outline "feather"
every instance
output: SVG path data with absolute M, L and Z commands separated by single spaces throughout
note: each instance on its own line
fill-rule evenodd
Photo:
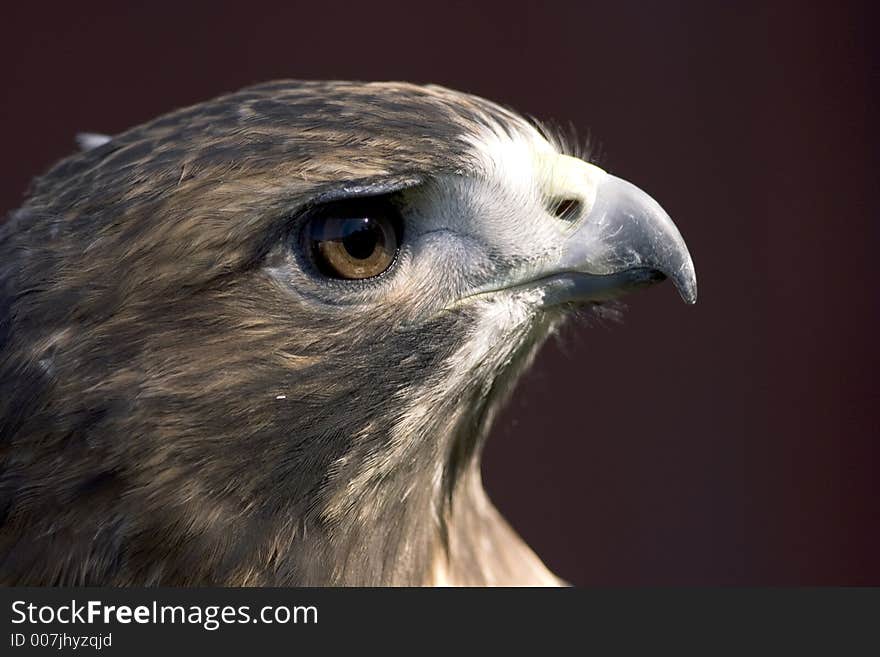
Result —
M 110 141 L 112 137 L 104 134 L 85 132 L 76 134 L 75 140 L 81 151 L 86 152 L 104 145 Z

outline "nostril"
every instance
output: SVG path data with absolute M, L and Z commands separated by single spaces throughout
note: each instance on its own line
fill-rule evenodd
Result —
M 582 204 L 578 199 L 568 198 L 559 198 L 550 200 L 550 211 L 557 217 L 564 220 L 571 221 L 580 216 L 582 209 Z

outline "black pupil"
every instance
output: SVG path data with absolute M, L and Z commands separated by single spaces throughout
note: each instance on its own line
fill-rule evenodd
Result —
M 375 251 L 377 244 L 382 238 L 381 228 L 370 218 L 347 220 L 342 230 L 342 242 L 346 250 L 355 259 L 368 259 Z

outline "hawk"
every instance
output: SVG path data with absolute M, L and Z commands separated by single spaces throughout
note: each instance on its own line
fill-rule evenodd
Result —
M 81 140 L 86 149 L 63 160 L 34 182 L 24 204 L 0 228 L 0 582 L 9 585 L 555 585 L 561 583 L 501 517 L 480 485 L 480 450 L 495 414 L 542 342 L 573 312 L 601 310 L 631 290 L 669 277 L 687 303 L 696 299 L 694 266 L 677 228 L 658 204 L 638 188 L 573 155 L 549 130 L 489 101 L 436 86 L 384 83 L 278 81 L 181 109 L 107 139 L 89 135 Z

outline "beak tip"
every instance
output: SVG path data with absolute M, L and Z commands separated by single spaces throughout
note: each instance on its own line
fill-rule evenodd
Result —
M 689 305 L 693 305 L 696 303 L 698 295 L 697 285 L 695 277 L 692 274 L 690 277 L 683 280 L 676 280 L 675 285 L 683 301 Z
M 682 246 L 686 256 L 686 261 L 675 276 L 672 277 L 674 284 L 682 299 L 686 304 L 691 305 L 696 303 L 698 295 L 698 289 L 695 271 L 692 260 L 686 250 L 686 247 Z

